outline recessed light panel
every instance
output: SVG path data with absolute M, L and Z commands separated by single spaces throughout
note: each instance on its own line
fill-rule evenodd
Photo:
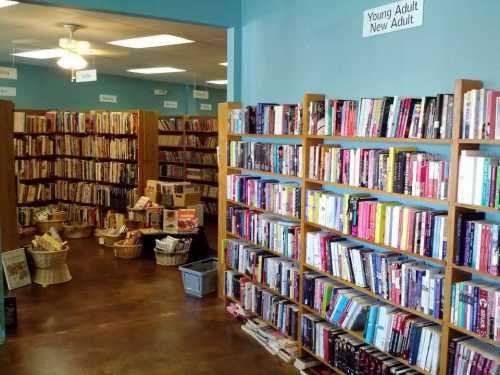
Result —
M 227 80 L 208 80 L 210 81 L 206 81 L 206 83 L 218 85 L 227 85 Z
M 0 8 L 2 8 L 18 4 L 20 4 L 16 1 L 4 0 L 0 0 Z
M 120 40 L 109 42 L 108 44 L 137 49 L 140 48 L 148 48 L 164 46 L 175 45 L 181 44 L 194 43 L 194 41 L 172 35 L 166 34 L 157 35 L 151 36 Z
M 36 50 L 16 53 L 11 54 L 15 56 L 35 59 L 46 59 L 59 58 L 63 56 L 64 55 L 64 51 L 60 49 L 44 49 L 40 50 Z
M 132 69 L 126 70 L 129 72 L 143 74 L 159 74 L 168 73 L 185 72 L 186 70 L 174 68 L 172 67 L 155 67 L 151 68 L 144 68 Z

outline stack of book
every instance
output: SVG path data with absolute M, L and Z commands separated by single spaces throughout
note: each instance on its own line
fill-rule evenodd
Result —
M 462 150 L 460 157 L 457 199 L 459 203 L 469 204 L 492 207 L 500 210 L 500 178 L 499 157 L 489 155 L 481 150 Z
M 227 175 L 227 199 L 239 202 L 268 211 L 287 216 L 299 217 L 300 213 L 300 184 L 296 183 L 281 183 L 275 180 L 264 180 L 259 177 L 242 175 Z
M 229 143 L 228 156 L 228 167 L 244 168 L 252 170 L 256 170 L 294 176 L 302 176 L 302 145 L 297 145 L 281 144 L 254 142 L 237 141 L 232 141 Z
M 500 103 L 500 91 L 490 90 L 482 88 L 483 89 L 474 89 L 469 91 L 464 94 L 463 109 L 463 116 L 461 130 L 461 138 L 468 139 L 500 139 L 500 114 L 498 111 L 498 103 Z
M 229 118 L 229 129 L 230 133 L 249 134 L 290 135 L 300 135 L 302 132 L 302 106 L 299 104 L 287 104 L 281 105 L 264 103 L 260 103 L 255 107 L 248 107 L 243 110 L 238 109 L 230 111 Z
M 413 147 L 392 147 L 387 149 L 345 148 L 335 145 L 322 145 L 310 146 L 309 173 L 309 178 L 317 180 L 386 191 L 427 198 L 446 199 L 448 191 L 448 161 L 443 160 L 440 156 L 425 152 L 419 152 Z
M 476 281 L 465 281 L 452 284 L 451 296 L 451 313 L 450 322 L 454 325 L 476 333 L 480 336 L 500 342 L 500 289 L 497 285 Z
M 478 212 L 465 212 L 457 214 L 457 233 L 458 247 L 455 253 L 455 265 L 470 267 L 484 273 L 488 273 L 494 276 L 500 276 L 500 256 L 499 247 L 500 225 L 497 223 L 485 221 L 485 214 Z

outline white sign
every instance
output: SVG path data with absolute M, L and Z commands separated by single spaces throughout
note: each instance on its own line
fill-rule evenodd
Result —
M 109 103 L 117 103 L 117 97 L 116 95 L 100 94 L 99 96 L 99 100 L 100 102 Z
M 97 81 L 97 72 L 96 68 L 91 70 L 84 70 L 76 71 L 75 74 L 76 82 L 88 82 Z
M 167 95 L 168 91 L 163 89 L 154 89 L 154 92 L 153 92 L 155 96 L 163 96 Z
M 193 98 L 198 99 L 205 99 L 205 100 L 209 98 L 209 92 L 206 90 L 193 90 Z
M 16 88 L 14 87 L 0 87 L 0 96 L 16 97 Z
M 212 104 L 200 104 L 200 109 L 206 111 L 211 111 L 212 109 Z
M 368 37 L 381 34 L 398 31 L 423 25 L 423 12 L 424 0 L 402 0 L 393 3 L 370 9 L 364 11 L 363 16 L 363 37 Z
M 17 70 L 16 68 L 6 67 L 0 67 L 0 79 L 10 79 L 17 80 Z
M 164 104 L 164 108 L 166 108 L 177 109 L 178 107 L 178 102 L 176 101 L 164 101 L 163 104 Z

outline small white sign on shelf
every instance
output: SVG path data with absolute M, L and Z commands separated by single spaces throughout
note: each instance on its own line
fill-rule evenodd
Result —
M 16 68 L 8 67 L 1 67 L 0 65 L 0 79 L 8 79 L 17 80 L 17 70 Z
M 168 91 L 169 90 L 161 89 L 154 89 L 153 93 L 154 93 L 155 96 L 163 96 L 167 95 Z
M 399 31 L 423 25 L 423 14 L 424 0 L 401 0 L 396 2 L 363 11 L 363 37 L 369 37 L 386 33 Z
M 90 70 L 84 70 L 76 71 L 75 74 L 75 79 L 77 83 L 86 82 L 90 82 L 97 81 L 97 71 L 96 69 L 92 69 Z
M 176 101 L 171 101 L 165 100 L 163 103 L 164 108 L 177 109 L 178 107 L 178 102 Z
M 115 95 L 104 94 L 100 94 L 99 97 L 99 101 L 105 103 L 117 103 L 117 96 Z
M 193 90 L 193 98 L 198 99 L 209 99 L 209 92 L 206 90 Z
M 212 104 L 206 104 L 202 103 L 201 105 L 200 103 L 200 110 L 207 111 L 211 111 L 212 109 Z
M 16 88 L 14 87 L 0 87 L 0 96 L 10 97 L 14 97 L 17 95 Z

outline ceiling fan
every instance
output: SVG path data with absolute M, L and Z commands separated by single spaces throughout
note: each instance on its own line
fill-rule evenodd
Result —
M 59 38 L 59 46 L 63 53 L 57 62 L 57 65 L 64 69 L 71 70 L 80 70 L 86 68 L 88 64 L 87 60 L 82 56 L 92 54 L 90 43 L 87 41 L 82 41 L 73 39 L 73 36 L 76 31 L 81 28 L 79 25 L 73 24 L 65 24 L 64 27 L 69 33 L 69 38 Z

